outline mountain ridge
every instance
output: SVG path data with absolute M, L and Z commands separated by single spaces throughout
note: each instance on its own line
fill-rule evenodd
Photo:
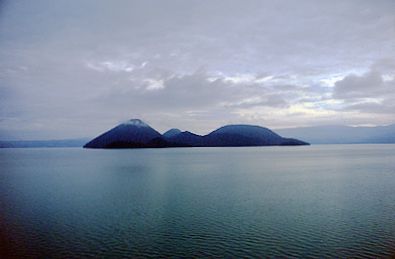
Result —
M 370 127 L 362 126 L 330 125 L 317 126 L 276 129 L 276 132 L 280 133 L 283 136 L 291 136 L 303 139 L 312 144 L 366 144 L 395 143 L 395 124 L 392 124 L 384 126 L 374 126 Z
M 279 133 L 285 140 L 289 136 L 304 140 L 312 144 L 388 144 L 395 143 L 395 124 L 391 124 L 384 126 L 376 126 L 366 127 L 356 126 L 334 125 L 315 126 L 305 127 L 300 127 L 281 129 L 274 129 L 274 133 Z M 47 148 L 78 147 L 82 147 L 93 138 L 76 138 L 74 139 L 22 140 L 8 140 L 6 139 L 0 140 L 0 148 L 38 148 L 42 147 Z M 339 129 L 347 129 L 350 131 L 359 131 L 361 128 L 370 131 L 366 137 L 362 139 L 354 139 L 359 134 L 351 133 L 351 136 L 346 136 L 339 138 L 332 137 L 332 139 L 328 139 L 323 133 L 328 132 L 335 136 L 339 133 Z M 305 129 L 316 129 L 316 131 L 321 132 L 321 135 L 316 136 L 310 132 L 306 132 Z M 186 136 L 201 136 L 191 133 Z M 181 132 L 181 131 L 176 128 L 177 132 Z M 161 135 L 164 136 L 166 132 Z

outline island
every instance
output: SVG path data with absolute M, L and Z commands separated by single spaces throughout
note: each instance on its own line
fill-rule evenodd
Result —
M 206 135 L 201 136 L 188 131 L 182 131 L 178 129 L 171 129 L 163 134 L 161 134 L 146 123 L 139 119 L 131 119 L 117 126 L 102 134 L 85 144 L 83 148 L 101 148 L 105 149 L 118 148 L 155 148 L 178 147 L 231 147 L 254 146 L 286 146 L 309 145 L 309 143 L 293 138 L 284 138 L 267 128 L 251 125 L 228 125 L 219 128 Z

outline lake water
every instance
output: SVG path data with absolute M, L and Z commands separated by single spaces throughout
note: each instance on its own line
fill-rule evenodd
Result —
M 29 255 L 33 257 L 88 257 L 163 256 L 182 257 L 186 256 L 211 257 L 272 256 L 289 257 L 389 257 L 395 253 L 395 145 L 315 145 L 295 147 L 203 148 L 155 149 L 127 150 L 92 150 L 68 148 L 62 149 L 0 149 L 0 250 L 2 257 Z

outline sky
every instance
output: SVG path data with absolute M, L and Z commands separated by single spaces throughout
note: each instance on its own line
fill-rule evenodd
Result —
M 0 0 L 0 139 L 63 139 L 95 136 L 123 121 L 134 118 L 140 118 L 161 132 L 174 127 L 204 135 L 222 125 L 238 123 L 260 125 L 274 129 L 279 128 L 326 125 L 386 125 L 395 123 L 395 1 L 391 0 L 335 0 L 311 1 L 193 0 L 140 1 L 68 0 Z

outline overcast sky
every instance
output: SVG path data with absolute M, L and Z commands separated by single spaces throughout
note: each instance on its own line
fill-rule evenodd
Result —
M 204 134 L 224 124 L 237 123 L 255 124 L 273 128 L 334 124 L 357 125 L 383 125 L 395 123 L 395 0 L 305 1 L 251 1 L 247 0 L 231 1 L 200 0 L 162 1 L 34 0 L 1 0 L 0 5 L 0 139 L 42 139 L 92 137 L 129 118 L 140 118 L 162 132 L 172 127 Z

